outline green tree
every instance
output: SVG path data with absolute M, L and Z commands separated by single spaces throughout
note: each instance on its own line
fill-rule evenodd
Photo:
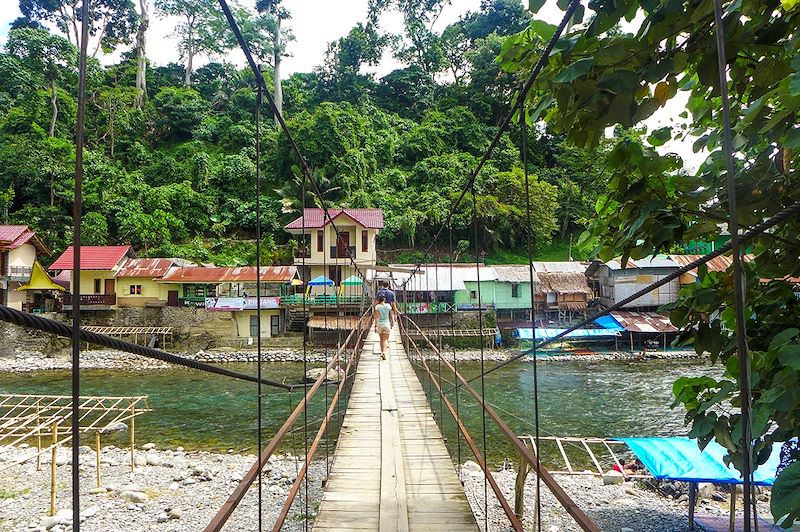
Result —
M 212 0 L 155 0 L 156 11 L 165 16 L 174 16 L 179 18 L 180 22 L 175 26 L 174 35 L 178 38 L 181 57 L 185 62 L 184 71 L 184 84 L 187 88 L 191 86 L 194 60 L 198 54 L 206 54 L 212 56 L 222 53 L 231 46 L 230 38 L 226 38 L 230 33 L 223 16 L 216 3 Z

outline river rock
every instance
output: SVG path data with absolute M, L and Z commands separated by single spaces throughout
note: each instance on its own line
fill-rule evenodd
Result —
M 90 494 L 103 494 L 107 492 L 106 488 L 104 487 L 94 487 L 96 488 L 91 488 L 89 491 Z
M 181 518 L 182 516 L 182 511 L 178 509 L 174 508 L 171 508 L 167 513 L 168 517 L 171 519 L 176 520 Z
M 462 467 L 462 471 L 469 473 L 475 473 L 482 474 L 482 470 L 479 464 L 473 461 L 467 460 Z
M 88 518 L 92 517 L 97 514 L 100 510 L 99 506 L 94 505 L 87 508 L 83 511 L 81 513 L 81 518 Z
M 698 483 L 698 497 L 705 499 L 711 499 L 716 491 L 715 486 L 711 483 Z
M 689 498 L 690 497 L 686 494 L 682 494 L 675 500 L 679 503 L 688 502 Z
M 155 449 L 156 445 L 154 443 L 150 442 L 151 443 L 147 443 L 141 447 L 142 450 L 147 451 Z
M 147 459 L 146 455 L 138 453 L 135 456 L 134 460 L 134 464 L 137 466 L 146 466 L 147 464 Z
M 48 516 L 43 518 L 41 522 L 41 526 L 45 528 L 46 530 L 50 530 L 60 523 L 60 519 L 56 514 L 55 516 Z
M 315 382 L 319 377 L 325 373 L 325 368 L 314 368 L 307 371 L 305 377 L 305 382 Z M 325 380 L 331 382 L 337 382 L 339 378 L 339 374 L 336 368 L 332 368 L 327 371 L 327 374 Z
M 141 504 L 145 503 L 149 500 L 149 496 L 145 492 L 137 491 L 122 491 L 119 496 L 124 500 L 130 502 L 134 504 Z
M 623 484 L 624 480 L 624 475 L 618 471 L 614 470 L 610 470 L 602 476 L 604 486 L 605 485 L 619 485 Z
M 128 430 L 128 425 L 122 421 L 118 421 L 105 427 L 101 432 L 103 433 L 118 432 L 124 432 Z
M 154 466 L 159 466 L 163 464 L 163 459 L 158 454 L 154 453 L 147 453 L 145 457 L 147 465 Z
M 158 523 L 163 523 L 169 520 L 169 518 L 166 513 L 163 513 L 162 511 L 162 513 L 158 515 L 157 520 Z

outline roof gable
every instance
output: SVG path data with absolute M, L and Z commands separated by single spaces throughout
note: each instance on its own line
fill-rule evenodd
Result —
M 382 229 L 384 226 L 383 214 L 381 209 L 369 208 L 357 209 L 353 208 L 333 209 L 328 209 L 328 213 L 331 218 L 326 217 L 323 209 L 304 209 L 304 214 L 285 226 L 285 230 L 294 231 L 305 229 L 319 229 L 324 227 L 341 215 L 345 215 L 358 224 L 368 229 Z
M 130 245 L 124 246 L 81 246 L 80 266 L 81 270 L 113 270 L 119 266 L 124 259 L 132 254 L 132 249 Z M 69 246 L 50 266 L 49 270 L 72 270 L 74 259 L 74 250 L 73 246 Z
M 38 252 L 47 256 L 51 255 L 51 251 L 29 226 L 25 225 L 0 225 L 0 250 L 5 251 L 10 251 L 18 248 L 27 243 L 34 245 Z

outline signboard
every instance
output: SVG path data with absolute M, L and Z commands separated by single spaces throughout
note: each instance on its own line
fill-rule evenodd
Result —
M 207 310 L 212 311 L 229 311 L 256 310 L 258 306 L 258 298 L 254 297 L 221 297 L 217 298 L 206 298 L 205 305 Z M 261 297 L 261 309 L 276 309 L 280 308 L 280 297 Z

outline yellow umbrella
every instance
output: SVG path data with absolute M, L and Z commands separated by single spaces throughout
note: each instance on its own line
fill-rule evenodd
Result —
M 65 288 L 55 283 L 40 264 L 36 260 L 33 265 L 32 273 L 28 283 L 17 288 L 18 291 L 35 290 L 52 290 L 66 292 Z

